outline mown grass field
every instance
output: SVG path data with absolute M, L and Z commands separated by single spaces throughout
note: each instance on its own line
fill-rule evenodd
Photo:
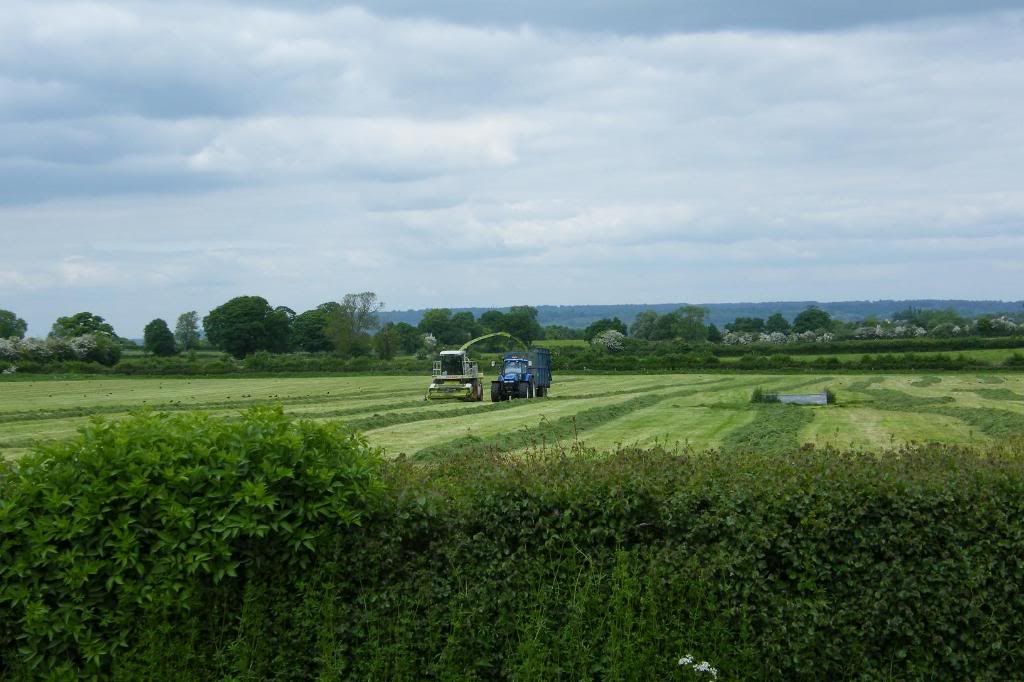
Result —
M 116 418 L 142 407 L 167 410 L 197 409 L 230 416 L 254 404 L 280 403 L 288 413 L 315 419 L 342 419 L 363 432 L 387 454 L 431 458 L 465 448 L 525 449 L 543 443 L 580 441 L 598 448 L 637 444 L 702 449 L 715 447 L 752 448 L 770 451 L 807 445 L 882 449 L 910 442 L 935 441 L 979 446 L 1024 433 L 1024 377 L 1018 374 L 866 375 L 767 375 L 689 374 L 675 375 L 557 376 L 550 398 L 506 403 L 425 403 L 422 398 L 427 381 L 424 377 L 210 378 L 176 379 L 145 378 L 14 381 L 0 382 L 0 456 L 16 456 L 37 442 L 69 436 L 96 414 Z M 825 407 L 755 406 L 747 401 L 756 386 L 776 392 L 813 392 L 829 386 L 838 396 L 838 405 Z

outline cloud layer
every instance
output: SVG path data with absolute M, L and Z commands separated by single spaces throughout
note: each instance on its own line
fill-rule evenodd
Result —
M 662 31 L 602 12 L 578 13 L 576 22 L 534 8 L 523 17 L 466 14 L 442 3 L 427 17 L 397 2 L 339 9 L 266 3 L 9 2 L 0 25 L 0 235 L 8 247 L 0 268 L 0 307 L 14 309 L 41 335 L 56 316 L 87 308 L 112 320 L 122 334 L 135 335 L 150 318 L 208 309 L 235 295 L 253 293 L 300 310 L 355 290 L 374 289 L 393 307 L 567 303 L 924 297 L 1019 298 L 1024 269 L 1024 14 L 999 4 L 968 14 L 951 2 L 942 15 L 825 16 L 818 26 L 758 17 L 753 5 L 733 4 L 740 21 L 662 7 Z

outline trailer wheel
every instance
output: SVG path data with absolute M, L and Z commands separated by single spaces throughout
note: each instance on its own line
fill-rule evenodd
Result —
M 546 393 L 546 389 L 544 387 L 538 386 L 536 389 L 536 396 L 539 397 L 545 397 Z
M 528 398 L 532 398 L 536 397 L 536 388 L 534 383 L 531 379 L 528 386 Z

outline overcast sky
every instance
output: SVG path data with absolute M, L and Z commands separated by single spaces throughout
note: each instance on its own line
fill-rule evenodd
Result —
M 928 297 L 1020 299 L 1024 290 L 1024 3 L 995 1 L 687 2 L 677 0 L 488 2 L 387 0 L 349 6 L 317 1 L 87 2 L 3 0 L 0 34 L 0 308 L 15 310 L 42 336 L 56 317 L 87 309 L 108 319 L 123 336 L 139 336 L 146 321 L 196 309 L 200 314 L 236 295 L 255 294 L 299 312 L 349 292 L 375 290 L 390 309 L 475 305 L 822 300 Z

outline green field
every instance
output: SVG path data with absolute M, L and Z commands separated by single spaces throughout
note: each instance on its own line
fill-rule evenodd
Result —
M 214 378 L 173 379 L 146 378 L 15 381 L 0 382 L 0 456 L 16 456 L 37 442 L 69 436 L 96 414 L 116 418 L 141 407 L 168 410 L 197 409 L 229 417 L 254 404 L 280 403 L 288 413 L 315 419 L 340 419 L 363 431 L 389 455 L 429 456 L 470 447 L 493 447 L 516 450 L 541 444 L 581 442 L 598 448 L 658 444 L 699 449 L 720 446 L 769 450 L 806 445 L 879 449 L 925 441 L 980 445 L 1024 433 L 1024 377 L 1019 374 L 867 375 L 684 375 L 557 376 L 551 398 L 507 403 L 426 403 L 422 399 L 426 381 L 423 377 Z M 747 400 L 757 386 L 773 391 L 813 392 L 829 386 L 838 395 L 838 404 L 829 407 L 753 406 Z

